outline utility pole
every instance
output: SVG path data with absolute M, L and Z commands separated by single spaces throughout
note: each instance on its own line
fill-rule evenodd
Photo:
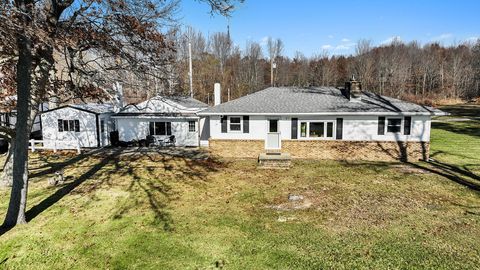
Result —
M 193 99 L 193 74 L 192 61 L 192 57 L 191 44 L 189 41 L 188 45 L 189 55 L 189 77 L 190 91 L 190 95 Z

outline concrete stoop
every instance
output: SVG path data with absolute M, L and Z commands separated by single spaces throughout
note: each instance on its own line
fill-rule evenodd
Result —
M 291 156 L 289 153 L 271 152 L 267 152 L 259 155 L 258 160 L 258 168 L 265 169 L 289 169 L 291 166 Z

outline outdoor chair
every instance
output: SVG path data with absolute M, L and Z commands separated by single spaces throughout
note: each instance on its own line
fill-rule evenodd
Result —
M 165 146 L 175 146 L 176 140 L 175 135 L 170 135 L 172 136 L 167 137 L 163 142 Z
M 148 135 L 146 138 L 146 145 L 147 147 L 156 146 L 162 146 L 163 144 L 163 142 L 159 141 L 156 137 L 152 135 Z

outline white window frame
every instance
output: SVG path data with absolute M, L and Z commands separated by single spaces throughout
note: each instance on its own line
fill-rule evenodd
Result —
M 197 131 L 197 121 L 189 120 L 188 123 L 188 132 L 192 133 L 196 133 Z M 190 124 L 193 123 L 193 129 L 194 129 L 192 132 Z
M 173 135 L 173 131 L 172 122 L 170 121 L 152 121 L 147 122 L 149 123 L 148 125 L 152 122 L 154 123 L 153 133 L 155 134 L 150 134 L 150 126 L 149 126 L 148 127 L 149 130 L 148 131 L 149 135 L 156 136 L 164 136 L 164 137 Z M 162 123 L 165 125 L 165 133 L 164 135 L 158 134 L 156 134 L 156 125 Z M 166 123 L 170 123 L 170 133 L 172 134 L 168 134 L 168 124 Z
M 403 134 L 404 118 L 402 117 L 386 117 L 385 127 L 385 131 L 384 134 Z M 389 132 L 388 129 L 388 124 L 389 120 L 393 120 L 394 119 L 400 119 L 400 131 L 398 132 Z
M 334 120 L 299 120 L 299 125 L 297 137 L 298 139 L 311 140 L 335 140 L 336 136 L 336 121 Z M 324 123 L 324 137 L 310 137 L 310 123 Z M 327 125 L 328 123 L 332 123 L 332 135 L 331 137 L 327 137 Z M 306 136 L 304 137 L 301 136 L 301 127 L 302 123 L 306 123 Z
M 57 125 L 58 123 L 58 121 L 62 121 L 62 131 L 59 131 L 58 129 L 58 124 L 56 130 L 60 133 L 71 132 L 77 133 L 81 132 L 80 119 L 68 119 L 58 118 L 57 121 Z M 77 125 L 74 123 L 78 122 L 78 130 L 77 132 L 75 127 Z M 67 124 L 68 130 L 65 130 L 65 122 L 67 122 Z M 73 126 L 70 125 L 70 122 L 73 121 Z
M 228 126 L 227 130 L 228 130 L 229 133 L 243 133 L 243 117 L 241 116 L 228 116 L 227 122 Z M 239 118 L 240 120 L 239 124 L 240 126 L 240 130 L 231 130 L 231 118 Z

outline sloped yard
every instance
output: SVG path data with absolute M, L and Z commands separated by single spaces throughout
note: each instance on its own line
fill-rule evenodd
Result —
M 479 122 L 473 121 L 448 123 L 448 128 L 435 122 L 432 137 L 432 154 L 437 163 L 394 164 L 390 163 L 315 161 L 295 161 L 294 167 L 287 171 L 257 170 L 255 160 L 218 160 L 192 150 L 170 154 L 149 151 L 127 152 L 114 149 L 81 156 L 33 154 L 31 158 L 32 178 L 28 204 L 30 221 L 28 225 L 16 227 L 0 236 L 0 268 L 13 269 L 213 269 L 223 267 L 227 269 L 344 269 L 361 268 L 376 269 L 415 268 L 438 269 L 475 269 L 480 263 L 480 212 L 479 179 L 480 149 Z M 57 187 L 49 187 L 46 180 L 59 168 L 65 169 L 66 183 Z M 4 216 L 8 200 L 8 191 L 0 190 L 0 216 Z

